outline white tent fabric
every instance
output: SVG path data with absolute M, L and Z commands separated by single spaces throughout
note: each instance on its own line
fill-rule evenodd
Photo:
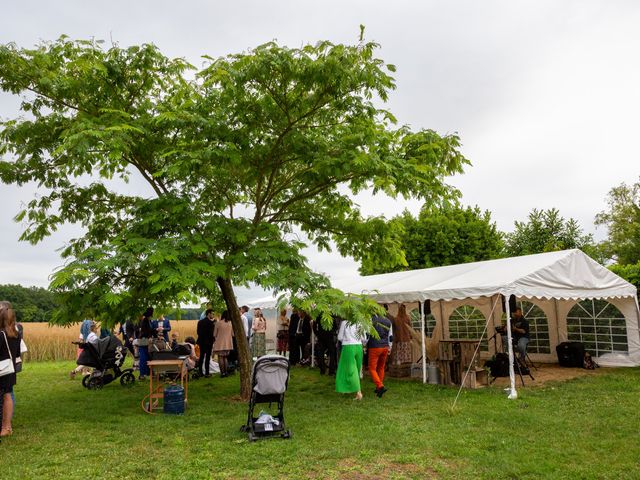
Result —
M 549 299 L 573 299 L 634 297 L 637 291 L 635 287 L 596 262 L 579 250 L 563 251 L 417 270 L 399 272 L 363 277 L 354 281 L 341 282 L 337 287 L 352 293 L 364 293 L 379 302 L 418 302 L 428 300 L 445 300 L 487 297 L 497 294 Z
M 252 308 L 256 308 L 271 309 L 277 308 L 278 304 L 278 299 L 271 295 L 252 300 L 247 302 L 247 305 Z

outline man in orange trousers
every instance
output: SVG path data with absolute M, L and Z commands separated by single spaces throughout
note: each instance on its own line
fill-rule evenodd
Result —
M 384 385 L 384 378 L 386 362 L 389 352 L 390 338 L 392 334 L 392 325 L 390 320 L 386 317 L 376 315 L 372 319 L 373 325 L 379 337 L 378 339 L 371 337 L 368 342 L 367 346 L 368 364 L 368 368 L 372 379 L 376 385 L 375 393 L 380 399 L 387 390 Z M 386 303 L 384 308 L 387 309 Z

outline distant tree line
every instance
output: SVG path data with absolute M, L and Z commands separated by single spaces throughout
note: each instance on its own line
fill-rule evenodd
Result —
M 50 322 L 53 311 L 58 305 L 58 301 L 55 294 L 47 289 L 33 286 L 29 287 L 25 287 L 21 285 L 9 284 L 4 285 L 0 285 L 0 300 L 6 300 L 11 302 L 16 312 L 16 317 L 19 322 Z M 203 309 L 201 308 L 181 308 L 179 313 L 175 311 L 168 312 L 165 317 L 171 320 L 181 319 L 182 320 L 198 320 Z
M 10 301 L 15 309 L 18 322 L 49 322 L 53 311 L 58 305 L 55 294 L 45 288 L 35 287 L 25 287 L 20 285 L 9 284 L 5 285 L 0 285 L 0 299 Z

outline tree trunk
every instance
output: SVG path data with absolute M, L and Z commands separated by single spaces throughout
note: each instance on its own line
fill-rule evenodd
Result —
M 244 329 L 232 284 L 231 279 L 218 277 L 217 281 L 223 296 L 226 306 L 231 318 L 233 329 L 235 334 L 238 352 L 239 369 L 240 377 L 240 395 L 243 401 L 249 400 L 251 389 L 251 356 L 247 339 Z

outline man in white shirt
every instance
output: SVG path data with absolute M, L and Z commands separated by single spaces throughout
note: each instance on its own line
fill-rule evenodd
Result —
M 240 313 L 246 338 L 249 340 L 249 322 L 248 318 L 246 314 L 249 310 L 248 306 L 244 306 L 240 307 Z

